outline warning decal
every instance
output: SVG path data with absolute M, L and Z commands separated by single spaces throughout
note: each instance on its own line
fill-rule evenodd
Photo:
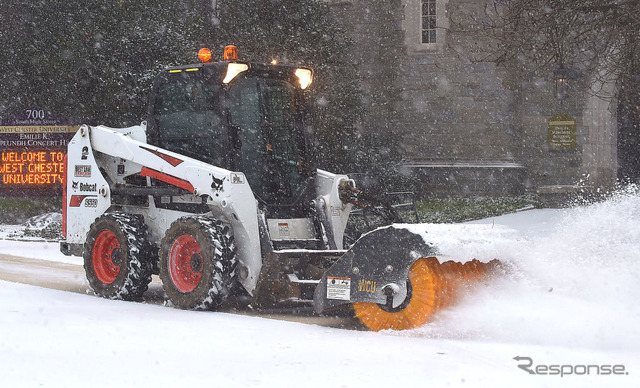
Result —
M 351 278 L 331 277 L 327 277 L 327 299 L 342 300 L 349 301 L 350 299 Z

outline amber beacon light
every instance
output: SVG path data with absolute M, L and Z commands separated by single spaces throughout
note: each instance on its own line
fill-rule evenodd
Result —
M 212 54 L 211 50 L 207 48 L 201 48 L 198 53 L 198 58 L 203 62 L 207 62 L 211 60 Z
M 224 49 L 224 60 L 237 60 L 238 58 L 238 49 L 236 46 L 232 45 L 226 45 Z

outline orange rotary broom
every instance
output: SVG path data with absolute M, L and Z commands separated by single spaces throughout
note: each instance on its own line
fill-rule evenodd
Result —
M 382 304 L 367 302 L 353 303 L 356 318 L 372 331 L 389 330 L 403 330 L 415 328 L 423 325 L 429 321 L 437 310 L 455 303 L 457 291 L 462 284 L 480 280 L 486 276 L 493 263 L 484 263 L 474 260 L 462 264 L 458 262 L 448 261 L 441 264 L 435 257 L 417 259 L 409 269 L 408 286 L 408 295 L 404 302 L 396 308 L 390 308 Z
M 442 262 L 437 258 L 438 252 L 435 247 L 425 242 L 424 237 L 405 228 L 391 226 L 380 228 L 361 237 L 324 275 L 315 291 L 314 302 L 319 313 L 351 303 L 357 319 L 372 331 L 386 330 L 404 330 L 418 327 L 428 322 L 438 310 L 455 303 L 461 286 L 479 281 L 486 277 L 496 265 L 497 259 L 486 263 L 474 259 L 464 263 L 449 260 Z

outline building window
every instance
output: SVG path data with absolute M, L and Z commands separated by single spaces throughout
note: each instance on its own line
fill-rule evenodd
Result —
M 427 44 L 436 43 L 436 0 L 422 0 L 422 11 L 421 16 L 422 30 L 422 34 L 421 43 Z

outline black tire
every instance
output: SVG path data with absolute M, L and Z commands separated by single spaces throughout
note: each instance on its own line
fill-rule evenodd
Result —
M 147 289 L 151 281 L 152 267 L 152 259 L 155 248 L 148 240 L 147 227 L 143 220 L 142 216 L 122 213 L 109 213 L 98 218 L 91 226 L 85 243 L 83 256 L 85 272 L 90 285 L 96 294 L 109 299 L 132 300 L 139 300 Z
M 183 217 L 172 223 L 161 242 L 159 270 L 164 289 L 171 302 L 177 307 L 184 309 L 197 309 L 206 310 L 218 308 L 227 298 L 236 282 L 236 268 L 235 245 L 233 235 L 229 225 L 209 217 Z

